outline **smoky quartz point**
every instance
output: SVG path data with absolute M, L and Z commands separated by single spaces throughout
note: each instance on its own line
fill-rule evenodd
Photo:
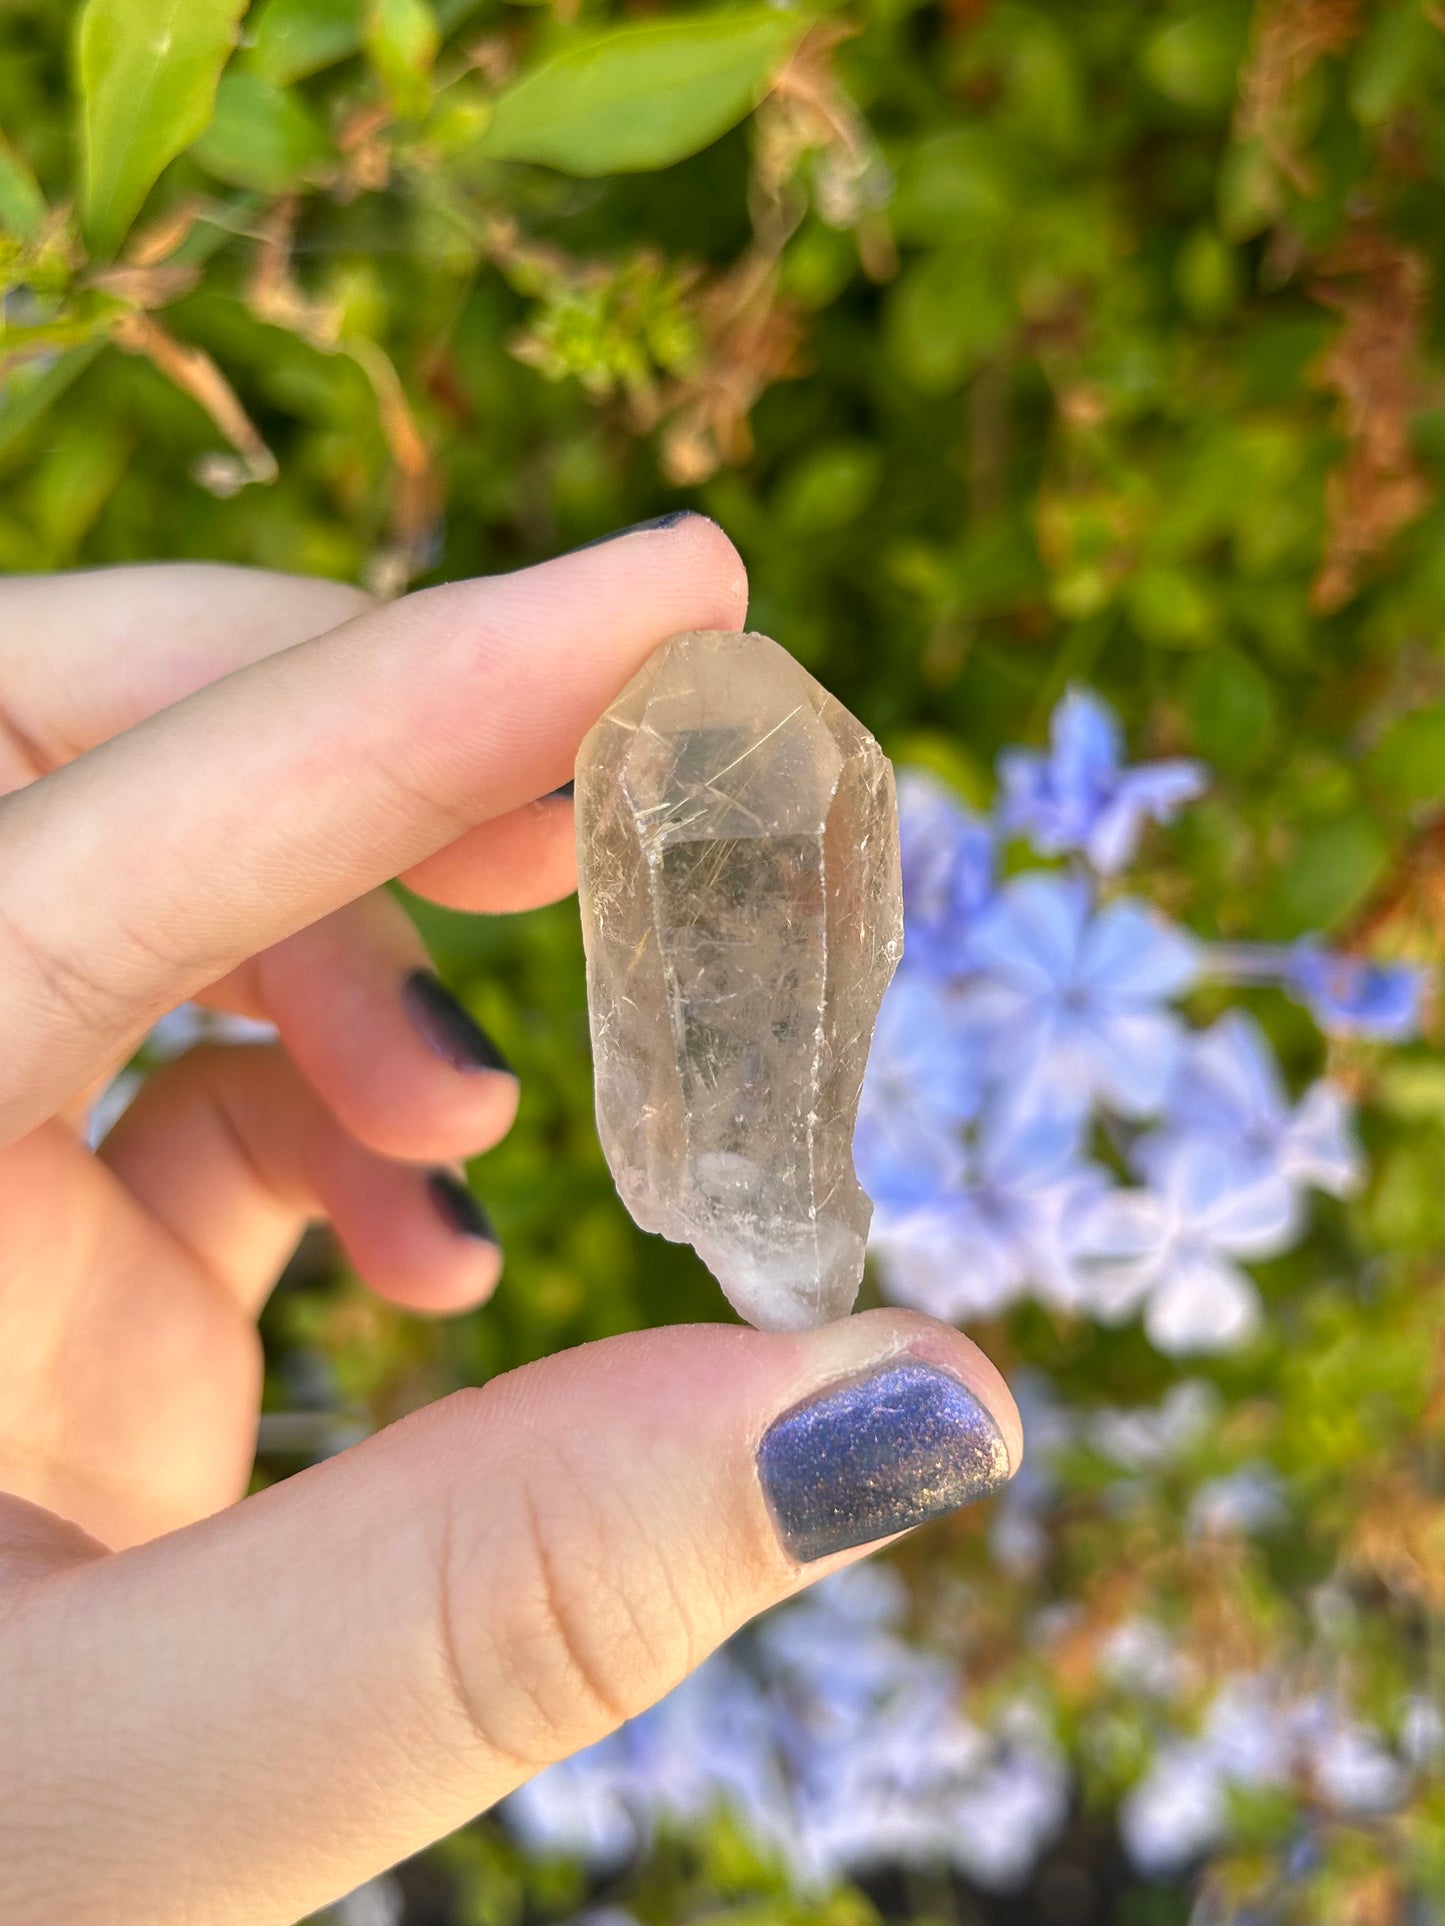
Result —
M 762 1329 L 798 1330 L 847 1314 L 860 1284 L 871 1205 L 855 1178 L 851 1144 L 866 1058 L 880 1001 L 902 951 L 901 888 L 893 770 L 870 734 L 780 646 L 761 634 L 693 632 L 671 638 L 627 686 L 584 740 L 576 767 L 577 840 L 598 1120 L 603 1148 L 624 1203 L 641 1227 L 694 1246 L 740 1314 Z

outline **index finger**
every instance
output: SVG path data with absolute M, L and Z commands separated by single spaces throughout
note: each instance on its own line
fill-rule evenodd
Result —
M 242 961 L 433 853 L 472 827 L 549 790 L 566 778 L 585 730 L 656 646 L 679 629 L 740 627 L 746 610 L 746 573 L 724 533 L 697 515 L 512 574 L 423 591 L 219 680 L 0 802 L 0 1142 L 33 1127 L 85 1084 L 162 1012 Z
M 0 790 L 17 787 L 228 673 L 331 629 L 374 605 L 371 596 L 343 582 L 219 564 L 157 563 L 0 579 Z M 15 752 L 7 769 L 3 755 L 7 737 Z

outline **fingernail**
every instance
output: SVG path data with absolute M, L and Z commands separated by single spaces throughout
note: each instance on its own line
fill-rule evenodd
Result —
M 415 1028 L 434 1053 L 459 1072 L 485 1070 L 515 1076 L 515 1071 L 498 1047 L 434 972 L 423 969 L 412 972 L 402 984 L 401 1000 Z
M 567 553 L 577 553 L 635 533 L 670 529 L 696 514 L 694 510 L 683 508 L 670 511 L 655 517 L 619 528 L 578 545 Z
M 500 1240 L 483 1206 L 462 1180 L 444 1169 L 429 1173 L 427 1180 L 428 1193 L 439 1215 L 450 1230 L 463 1237 L 500 1247 Z
M 548 793 L 546 799 L 573 799 L 575 792 L 575 781 L 570 780 Z
M 1010 1467 L 1005 1442 L 989 1410 L 954 1376 L 916 1359 L 903 1359 L 842 1386 L 812 1396 L 776 1420 L 762 1438 L 758 1454 L 760 1479 L 783 1545 L 796 1560 L 808 1562 L 898 1533 L 986 1496 L 1008 1480 Z

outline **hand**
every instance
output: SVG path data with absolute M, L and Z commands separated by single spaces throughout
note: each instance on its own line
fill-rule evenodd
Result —
M 549 1359 L 418 1413 L 352 1450 L 245 1501 L 261 1371 L 254 1319 L 306 1220 L 326 1215 L 373 1288 L 418 1310 L 457 1311 L 488 1295 L 501 1259 L 445 1171 L 509 1127 L 516 1084 L 436 988 L 408 919 L 377 886 L 393 875 L 454 908 L 508 910 L 552 900 L 573 886 L 571 805 L 545 797 L 569 775 L 580 736 L 655 646 L 681 628 L 742 626 L 746 583 L 735 551 L 711 522 L 689 516 L 510 576 L 433 588 L 383 610 L 334 584 L 207 567 L 137 569 L 0 584 L 0 1095 L 0 1493 L 0 1648 L 0 1914 L 9 1926 L 252 1926 L 293 1921 L 436 1837 L 654 1700 L 747 1618 L 886 1535 L 990 1488 L 1019 1463 L 1018 1417 L 997 1373 L 963 1337 L 925 1319 L 877 1312 L 798 1338 L 701 1325 L 640 1333 Z M 188 997 L 271 1020 L 275 1046 L 199 1049 L 159 1071 L 94 1156 L 78 1133 L 90 1100 L 159 1014 Z

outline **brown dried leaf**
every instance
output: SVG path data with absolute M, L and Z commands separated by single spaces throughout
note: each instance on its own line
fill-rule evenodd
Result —
M 258 319 L 298 335 L 323 352 L 331 352 L 338 341 L 342 318 L 339 306 L 317 301 L 303 291 L 292 272 L 292 243 L 298 204 L 294 195 L 277 201 L 260 224 L 245 294 L 246 305 Z
M 379 102 L 362 105 L 344 121 L 338 133 L 336 144 L 343 157 L 343 167 L 334 191 L 338 199 L 345 202 L 367 192 L 379 192 L 387 186 L 391 171 L 391 144 L 387 136 L 392 117 L 390 108 Z
M 250 420 L 236 394 L 215 362 L 203 350 L 175 339 L 150 316 L 140 311 L 119 316 L 112 326 L 112 339 L 125 352 L 143 356 L 164 376 L 201 406 L 244 463 L 248 480 L 261 483 L 273 482 L 278 471 L 276 460 Z
M 1410 446 L 1411 419 L 1422 397 L 1418 374 L 1420 337 L 1425 319 L 1426 274 L 1421 258 L 1395 240 L 1362 230 L 1324 258 L 1310 292 L 1316 300 L 1343 316 L 1343 327 L 1314 372 L 1318 382 L 1339 396 L 1342 427 L 1350 446 L 1344 459 L 1328 478 L 1326 489 L 1327 534 L 1323 563 L 1312 589 L 1312 604 L 1321 614 L 1334 611 L 1355 595 L 1367 566 L 1383 551 L 1395 532 L 1425 509 L 1430 495 Z
M 1437 1615 L 1445 1605 L 1445 1526 L 1438 1499 L 1403 1471 L 1387 1471 L 1360 1498 L 1346 1550 L 1347 1561 L 1356 1569 L 1368 1572 L 1392 1592 L 1413 1599 Z
M 1249 52 L 1240 76 L 1234 133 L 1240 141 L 1258 140 L 1279 171 L 1300 194 L 1313 194 L 1316 185 L 1313 170 L 1298 150 L 1295 108 L 1299 87 L 1322 57 L 1343 52 L 1358 37 L 1361 21 L 1360 0 L 1267 0 L 1256 11 Z
M 164 306 L 179 298 L 196 286 L 202 276 L 199 268 L 175 265 L 121 265 L 91 276 L 90 285 L 136 309 L 148 310 Z
M 191 195 L 154 221 L 137 230 L 128 242 L 125 252 L 126 266 L 136 269 L 152 268 L 167 259 L 183 244 L 197 220 L 203 216 L 211 205 L 206 196 Z
M 426 442 L 415 419 L 396 368 L 383 349 L 368 338 L 345 334 L 342 307 L 310 297 L 295 279 L 292 266 L 292 244 L 297 205 L 293 196 L 277 202 L 262 224 L 246 289 L 246 304 L 258 318 L 296 334 L 322 353 L 348 355 L 366 375 L 376 398 L 379 422 L 394 468 L 388 542 L 370 564 L 370 586 L 384 596 L 399 594 L 428 564 L 441 504 L 439 485 Z
M 778 254 L 807 211 L 808 197 L 800 178 L 805 157 L 811 156 L 812 191 L 822 218 L 832 226 L 859 233 L 861 258 L 872 279 L 886 279 L 897 269 L 892 239 L 882 208 L 887 192 L 887 174 L 871 130 L 833 71 L 832 52 L 857 29 L 836 19 L 815 24 L 798 46 L 754 115 L 754 154 L 749 201 L 758 246 Z
M 676 485 L 692 485 L 708 478 L 721 464 L 746 462 L 752 451 L 750 412 L 769 384 L 799 372 L 798 353 L 805 331 L 798 309 L 779 295 L 777 257 L 755 247 L 728 273 L 705 287 L 697 298 L 695 310 L 706 346 L 699 368 L 691 374 L 662 384 L 648 406 L 633 406 L 633 425 L 643 432 L 664 421 L 660 459 L 665 473 Z

